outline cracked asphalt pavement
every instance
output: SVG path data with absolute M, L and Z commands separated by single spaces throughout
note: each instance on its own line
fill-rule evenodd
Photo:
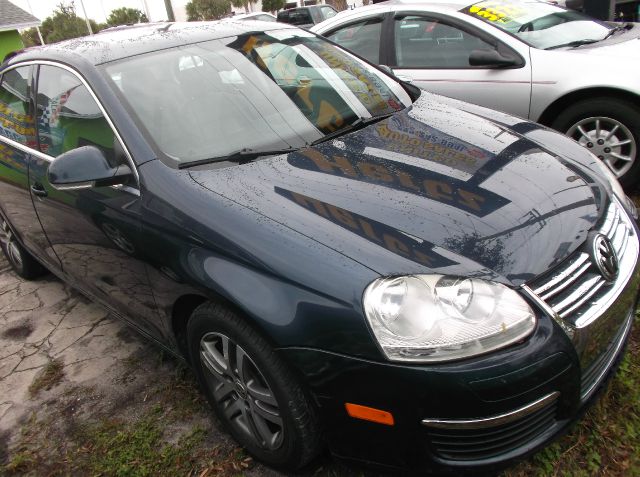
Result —
M 34 403 L 29 397 L 29 388 L 38 373 L 51 361 L 59 360 L 63 363 L 66 380 L 71 383 L 84 384 L 108 376 L 119 362 L 137 351 L 143 344 L 138 340 L 124 342 L 117 337 L 124 333 L 134 333 L 123 324 L 110 316 L 106 310 L 92 303 L 51 275 L 34 282 L 23 281 L 12 272 L 3 256 L 0 261 L 0 397 L 0 432 L 13 430 L 32 409 Z

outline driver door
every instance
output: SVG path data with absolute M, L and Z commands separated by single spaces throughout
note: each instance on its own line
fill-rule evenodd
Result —
M 531 69 L 529 61 L 510 48 L 485 33 L 463 26 L 452 20 L 439 16 L 432 16 L 404 12 L 396 15 L 393 21 L 391 65 L 397 75 L 411 80 L 414 85 L 431 92 L 496 109 L 525 118 L 529 117 L 531 90 Z M 504 55 L 518 58 L 520 65 L 508 67 L 492 67 L 470 66 L 469 61 L 470 54 L 476 50 L 497 50 Z
M 152 336 L 161 336 L 154 302 L 143 259 L 140 227 L 140 193 L 134 176 L 126 186 L 102 187 L 88 184 L 62 189 L 54 187 L 48 180 L 49 165 L 60 155 L 84 146 L 94 146 L 102 152 L 111 166 L 126 162 L 124 151 L 100 107 L 88 89 L 76 74 L 57 66 L 41 65 L 38 69 L 36 107 L 36 119 L 39 151 L 44 154 L 32 158 L 29 167 L 29 182 L 34 206 L 50 246 L 46 251 L 60 259 L 63 273 L 70 282 L 87 294 L 109 306 Z

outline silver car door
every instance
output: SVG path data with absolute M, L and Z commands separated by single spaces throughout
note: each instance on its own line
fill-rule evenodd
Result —
M 525 118 L 529 117 L 531 89 L 531 69 L 527 47 L 523 55 L 486 33 L 473 27 L 465 25 L 458 20 L 441 15 L 434 15 L 418 12 L 397 12 L 394 19 L 390 42 L 394 49 L 391 55 L 393 69 L 397 75 L 411 80 L 413 84 L 428 91 L 510 113 Z M 483 65 L 470 65 L 474 57 L 483 61 Z M 510 58 L 514 64 L 498 64 Z M 492 66 L 492 58 L 496 61 Z

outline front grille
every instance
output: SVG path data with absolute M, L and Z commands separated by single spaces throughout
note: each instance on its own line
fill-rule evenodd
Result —
M 528 445 L 553 427 L 556 421 L 556 400 L 536 411 L 517 420 L 504 424 L 478 429 L 430 429 L 428 433 L 433 452 L 442 459 L 452 461 L 470 461 L 485 460 L 504 455 L 517 450 L 523 446 Z
M 538 297 L 548 304 L 553 311 L 562 319 L 568 318 L 574 321 L 588 309 L 595 300 L 609 288 L 608 284 L 592 262 L 591 258 L 586 252 L 579 252 L 566 261 L 561 267 L 534 280 L 529 286 Z M 620 206 L 613 200 L 608 210 L 604 221 L 599 231 L 608 237 L 620 261 L 624 260 L 633 230 Z

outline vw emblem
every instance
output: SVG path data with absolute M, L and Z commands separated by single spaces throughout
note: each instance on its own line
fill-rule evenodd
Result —
M 617 255 L 609 239 L 603 234 L 598 233 L 592 236 L 591 245 L 591 255 L 593 262 L 606 281 L 611 282 L 615 280 L 619 271 L 619 264 Z

